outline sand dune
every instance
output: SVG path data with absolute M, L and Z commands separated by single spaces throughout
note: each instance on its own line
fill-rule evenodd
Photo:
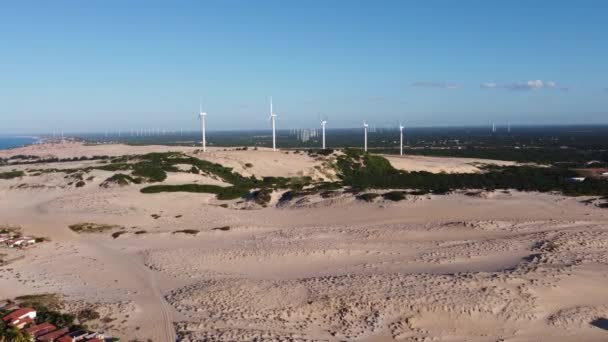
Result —
M 140 194 L 141 185 L 103 188 L 99 186 L 112 172 L 95 170 L 85 186 L 76 188 L 62 172 L 0 181 L 0 224 L 20 225 L 25 233 L 48 237 L 52 240 L 24 251 L 25 258 L 0 268 L 0 297 L 49 292 L 62 293 L 69 306 L 78 307 L 94 302 L 117 322 L 106 329 L 124 339 L 171 341 L 176 336 L 185 341 L 533 341 L 605 341 L 608 333 L 598 322 L 608 318 L 608 302 L 605 286 L 608 275 L 608 210 L 581 203 L 579 199 L 550 194 L 493 192 L 474 197 L 459 194 L 412 197 L 400 202 L 363 203 L 344 193 L 332 198 L 310 197 L 298 204 L 276 208 L 276 199 L 266 208 L 251 206 L 247 210 L 235 199 L 226 209 L 210 194 L 174 193 Z M 264 151 L 216 151 L 203 155 L 192 149 L 182 151 L 230 166 L 246 174 L 324 177 L 316 166 L 323 164 L 307 155 Z M 170 150 L 166 147 L 92 146 L 68 144 L 58 148 L 40 146 L 2 152 L 70 156 L 106 154 L 120 155 Z M 67 227 L 80 221 L 121 225 L 123 234 L 114 239 L 110 233 L 78 234 Z M 223 184 L 206 176 L 179 173 L 170 174 L 165 183 Z M 454 160 L 444 163 L 454 171 L 476 172 L 469 160 Z M 417 161 L 403 168 L 423 166 L 434 171 L 443 170 L 440 159 Z M 199 231 L 195 234 L 173 233 L 185 229 Z

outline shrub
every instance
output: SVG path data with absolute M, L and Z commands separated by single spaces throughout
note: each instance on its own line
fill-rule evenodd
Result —
M 80 322 L 84 322 L 98 319 L 100 318 L 100 314 L 96 311 L 92 309 L 88 308 L 86 308 L 78 312 L 77 317 L 79 321 Z
M 9 171 L 7 172 L 0 172 L 0 179 L 7 179 L 5 180 L 22 177 L 26 174 L 22 171 Z
M 360 200 L 368 202 L 373 202 L 374 199 L 380 196 L 378 195 L 380 194 L 372 193 L 366 193 L 355 196 L 359 200 Z
M 134 165 L 134 169 L 132 173 L 133 175 L 141 177 L 145 179 L 149 182 L 160 182 L 164 181 L 167 177 L 166 172 L 160 167 L 154 164 L 146 162 L 142 162 Z
M 119 232 L 115 232 L 110 235 L 115 239 L 122 235 L 126 233 L 125 231 L 117 231 Z
M 183 230 L 178 230 L 173 232 L 172 234 L 176 234 L 180 233 L 192 235 L 195 235 L 199 233 L 199 230 L 191 229 L 185 229 Z
M 124 227 L 117 225 L 106 224 L 88 223 L 79 223 L 68 226 L 73 231 L 79 233 L 92 233 L 101 232 L 114 229 L 121 229 Z
M 251 193 L 251 197 L 254 201 L 256 203 L 263 206 L 266 206 L 269 201 L 270 203 L 271 197 L 271 191 L 267 189 L 264 188 L 253 192 Z
M 148 193 L 175 192 L 182 192 L 205 193 L 209 193 L 218 194 L 223 191 L 224 187 L 213 185 L 187 184 L 181 185 L 156 185 L 145 187 L 140 190 L 143 193 Z
M 403 191 L 391 191 L 386 193 L 385 193 L 382 195 L 384 199 L 394 201 L 400 201 L 405 199 L 405 192 Z
M 120 186 L 126 186 L 130 184 L 131 183 L 139 184 L 143 181 L 142 180 L 141 178 L 134 178 L 129 175 L 124 174 L 120 173 L 117 173 L 108 178 L 99 185 L 102 187 L 106 187 L 106 188 L 114 184 Z

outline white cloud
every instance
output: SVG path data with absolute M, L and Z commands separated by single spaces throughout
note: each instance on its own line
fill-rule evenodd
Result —
M 499 88 L 513 90 L 529 90 L 552 89 L 558 87 L 557 83 L 553 81 L 529 80 L 530 81 L 516 83 L 500 84 L 493 82 L 488 82 L 480 84 L 480 88 L 485 89 L 495 89 Z M 558 89 L 565 90 L 570 90 L 566 87 L 561 87 Z
M 419 82 L 415 82 L 410 85 L 413 87 L 421 87 L 432 88 L 451 89 L 459 89 L 463 87 L 460 84 L 444 82 L 432 82 L 423 81 Z

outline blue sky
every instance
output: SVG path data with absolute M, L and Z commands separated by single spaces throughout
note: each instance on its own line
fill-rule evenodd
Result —
M 268 96 L 273 95 L 279 127 L 316 127 L 320 111 L 329 117 L 328 127 L 355 127 L 364 119 L 379 125 L 403 121 L 410 126 L 485 124 L 510 121 L 514 124 L 537 124 L 608 123 L 608 30 L 606 1 L 362 1 L 355 0 L 297 1 L 188 1 L 124 0 L 34 1 L 5 1 L 0 6 L 0 133 L 31 133 L 57 130 L 74 131 L 99 131 L 137 128 L 196 129 L 199 97 L 203 96 L 210 129 L 268 128 Z

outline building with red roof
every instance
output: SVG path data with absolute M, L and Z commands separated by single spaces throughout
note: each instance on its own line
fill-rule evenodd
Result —
M 28 316 L 26 316 L 12 321 L 8 323 L 11 326 L 13 326 L 19 329 L 23 329 L 26 326 L 30 324 L 34 323 L 34 320 Z
M 69 330 L 68 328 L 62 328 L 46 334 L 41 336 L 36 339 L 39 341 L 52 342 L 57 341 L 57 339 L 66 334 L 70 331 Z
M 34 325 L 24 330 L 27 333 L 34 337 L 38 337 L 50 332 L 55 331 L 57 327 L 47 322 L 45 322 L 40 324 Z
M 4 316 L 2 319 L 4 322 L 9 324 L 14 321 L 28 317 L 32 320 L 36 318 L 36 312 L 33 308 L 25 307 L 27 308 L 22 308 L 15 310 L 12 312 Z

